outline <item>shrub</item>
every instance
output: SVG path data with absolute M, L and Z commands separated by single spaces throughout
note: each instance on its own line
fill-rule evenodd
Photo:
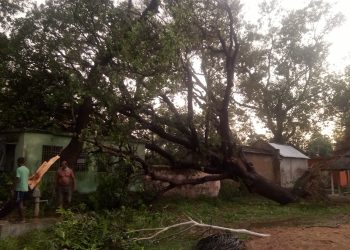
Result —
M 109 172 L 107 172 L 100 178 L 98 186 L 93 199 L 98 209 L 112 209 L 119 208 L 122 206 L 133 207 L 142 205 L 143 201 L 142 188 L 139 187 L 140 185 L 139 181 L 135 180 L 135 170 L 138 168 L 131 163 L 124 160 L 120 160 L 117 165 L 114 166 L 114 168 L 109 167 Z
M 53 237 L 51 229 L 41 230 L 35 230 L 29 233 L 27 233 L 23 235 L 15 237 L 7 237 L 3 239 L 0 240 L 0 249 L 5 250 L 16 250 L 20 249 L 27 250 L 54 250 L 52 243 Z
M 110 173 L 109 174 L 105 173 L 107 174 L 103 177 L 102 177 L 100 182 L 97 188 L 96 195 L 96 199 L 98 207 L 98 208 L 103 209 L 110 209 L 117 208 L 121 206 L 123 201 L 127 198 L 127 193 L 125 181 L 121 179 L 118 175 Z
M 119 250 L 135 249 L 136 245 L 132 242 L 128 240 L 128 237 L 124 229 L 126 228 L 126 222 L 131 218 L 130 213 L 125 210 L 122 210 L 118 212 L 100 214 L 100 215 L 94 213 L 86 214 L 75 214 L 69 210 L 60 210 L 63 220 L 54 227 L 54 235 L 55 237 L 52 243 L 54 249 L 70 249 L 75 250 L 98 249 L 121 249 Z
M 230 200 L 234 199 L 243 195 L 244 196 L 248 194 L 249 193 L 245 185 L 239 181 L 238 182 L 231 180 L 223 180 L 222 182 L 221 180 L 221 185 L 219 195 L 220 198 L 226 200 Z
M 0 201 L 4 201 L 8 200 L 9 197 L 11 192 L 10 192 L 13 185 L 12 179 L 10 174 L 4 172 L 0 172 L 0 184 L 1 182 L 0 189 Z

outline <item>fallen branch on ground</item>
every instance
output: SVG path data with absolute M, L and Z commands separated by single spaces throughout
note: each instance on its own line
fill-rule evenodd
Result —
M 235 229 L 218 226 L 207 224 L 197 222 L 190 218 L 189 217 L 189 221 L 176 224 L 161 228 L 156 228 L 142 229 L 130 231 L 128 233 L 142 232 L 147 231 L 157 231 L 157 232 L 147 237 L 135 238 L 131 239 L 135 241 L 148 240 L 152 239 L 158 236 L 158 235 L 167 231 L 170 229 L 184 226 L 188 226 L 189 227 L 181 231 L 185 231 L 193 227 L 200 227 L 218 230 L 229 232 L 245 234 L 262 237 L 267 237 L 271 235 L 267 234 L 263 234 L 251 231 L 244 229 Z

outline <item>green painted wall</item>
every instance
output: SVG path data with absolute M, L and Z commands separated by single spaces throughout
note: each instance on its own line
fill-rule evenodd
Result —
M 70 143 L 71 137 L 67 136 L 47 134 L 33 133 L 24 133 L 23 153 L 26 158 L 28 168 L 29 168 L 33 174 L 37 168 L 41 165 L 42 161 L 43 145 L 49 145 L 56 146 L 65 147 Z M 77 184 L 77 191 L 82 193 L 86 193 L 91 192 L 96 190 L 98 183 L 95 172 L 87 171 L 89 172 L 75 172 Z M 53 186 L 55 181 L 55 172 L 49 170 L 47 174 L 45 174 L 42 181 L 48 186 Z M 18 146 L 22 147 L 22 144 L 18 144 Z
M 18 140 L 16 145 L 15 154 L 15 158 L 14 165 L 15 163 L 14 169 L 16 169 L 17 165 L 17 159 L 20 157 L 25 157 L 24 142 L 24 134 L 19 134 L 18 136 Z
M 56 135 L 43 132 L 26 132 L 22 133 L 18 133 L 4 136 L 4 140 L 9 139 L 16 143 L 15 160 L 16 161 L 18 157 L 26 157 L 26 165 L 33 174 L 42 162 L 43 145 L 47 145 L 64 147 L 67 146 L 71 138 L 69 135 Z M 101 172 L 96 172 L 97 166 L 89 166 L 89 171 L 79 172 L 75 172 L 77 183 L 77 191 L 81 193 L 87 193 L 95 191 L 97 188 L 100 177 L 105 173 Z M 44 175 L 41 186 L 46 187 L 50 187 L 50 189 L 54 189 L 54 183 L 55 171 L 49 171 Z M 143 160 L 145 157 L 145 148 L 144 144 L 135 143 L 136 148 L 136 152 Z
M 23 133 L 24 141 L 23 145 L 18 143 L 18 147 L 23 147 L 23 152 L 24 152 L 23 156 L 26 158 L 27 166 L 31 171 L 32 173 L 41 165 L 42 161 L 42 155 L 43 145 L 50 145 L 55 146 L 66 147 L 70 141 L 70 136 L 64 136 L 58 135 L 60 136 L 50 134 L 30 133 Z
M 100 176 L 104 174 L 103 172 L 95 172 L 89 171 L 87 172 L 75 172 L 76 179 L 77 183 L 77 191 L 80 193 L 90 193 L 96 191 L 99 182 Z M 52 189 L 52 192 L 54 192 L 55 175 L 55 171 L 50 171 L 45 174 L 45 175 L 41 183 L 43 187 Z

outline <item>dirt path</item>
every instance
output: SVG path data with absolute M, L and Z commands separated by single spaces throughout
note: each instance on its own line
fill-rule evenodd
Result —
M 337 226 L 333 225 L 327 226 L 314 226 L 310 227 L 306 226 L 290 227 L 259 228 L 257 231 L 271 234 L 271 236 L 266 238 L 256 238 L 247 242 L 247 249 L 251 250 L 324 250 L 328 249 L 343 250 L 350 249 L 350 224 Z

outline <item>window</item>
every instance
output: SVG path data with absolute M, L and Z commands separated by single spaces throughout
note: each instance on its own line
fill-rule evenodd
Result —
M 43 145 L 42 154 L 42 163 L 43 161 L 47 161 L 51 158 L 55 156 L 60 154 L 63 148 L 64 147 L 48 145 Z M 60 160 L 57 160 L 50 168 L 51 171 L 56 171 L 60 165 Z
M 82 152 L 79 157 L 76 164 L 75 171 L 86 171 L 88 170 L 86 162 L 87 154 L 88 153 Z
M 42 161 L 47 161 L 51 158 L 55 156 L 60 154 L 63 149 L 64 148 L 60 146 L 44 145 L 43 144 L 42 157 Z M 88 170 L 86 162 L 87 155 L 88 154 L 84 152 L 80 154 L 80 155 L 75 166 L 73 166 L 71 167 L 75 170 L 73 171 L 86 171 Z M 59 159 L 50 167 L 50 171 L 55 171 L 59 168 L 60 164 L 60 159 Z
M 13 170 L 15 166 L 15 154 L 16 144 L 0 144 L 0 171 L 4 171 L 9 172 L 13 171 Z

